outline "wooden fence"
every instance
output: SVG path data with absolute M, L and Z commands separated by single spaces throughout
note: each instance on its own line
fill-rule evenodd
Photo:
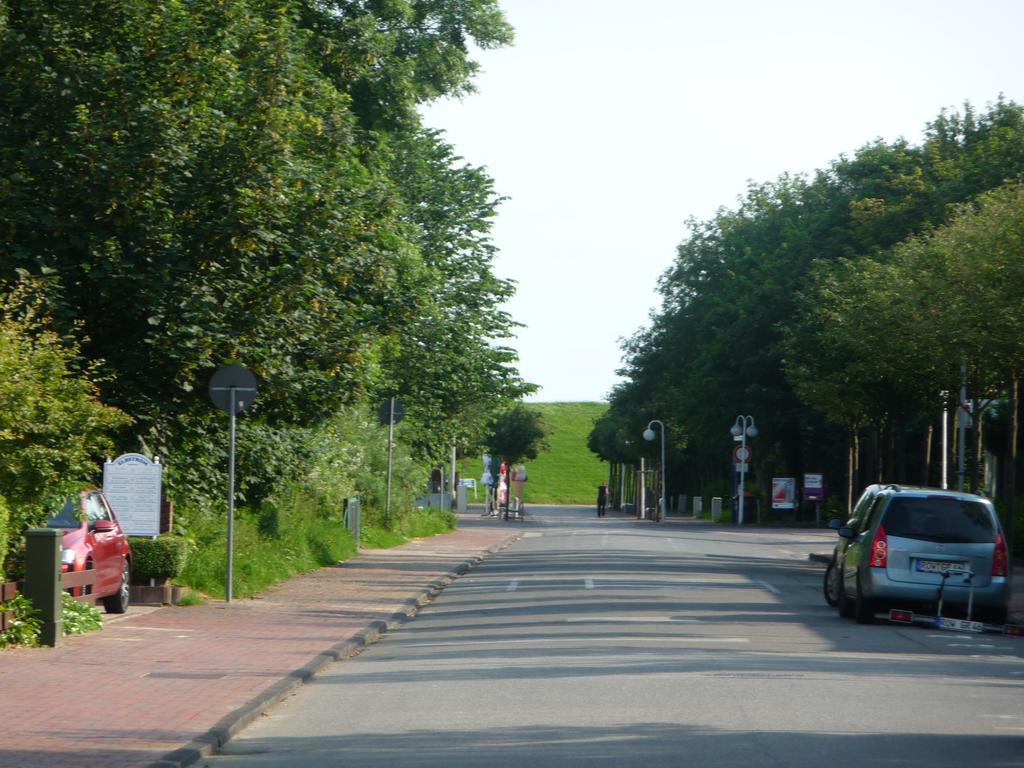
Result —
M 61 586 L 79 601 L 89 604 L 95 604 L 97 599 L 92 593 L 92 587 L 95 582 L 95 570 L 91 569 L 84 571 L 61 573 Z M 3 603 L 15 597 L 20 593 L 23 582 L 10 582 L 0 584 L 0 603 Z M 0 632 L 5 632 L 15 616 L 11 611 L 0 611 Z
M 15 597 L 19 592 L 20 582 L 0 583 L 0 604 Z M 10 623 L 13 619 L 13 613 L 9 611 L 4 612 L 0 612 L 0 632 L 6 631 Z

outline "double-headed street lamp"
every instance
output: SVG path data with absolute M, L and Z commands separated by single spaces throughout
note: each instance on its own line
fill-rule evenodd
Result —
M 738 525 L 744 525 L 744 501 L 745 497 L 744 484 L 747 463 L 750 457 L 750 453 L 745 441 L 748 436 L 752 438 L 757 436 L 758 432 L 752 416 L 739 415 L 729 431 L 735 440 L 741 443 L 740 447 L 733 453 L 739 465 L 740 478 L 738 496 L 739 505 L 738 510 Z
M 665 425 L 659 420 L 655 419 L 650 421 L 643 434 L 644 439 L 652 442 L 655 438 L 655 433 L 651 426 L 658 423 L 661 433 L 661 485 L 660 508 L 660 515 L 659 520 L 664 521 L 667 513 L 666 496 L 666 484 L 665 443 Z

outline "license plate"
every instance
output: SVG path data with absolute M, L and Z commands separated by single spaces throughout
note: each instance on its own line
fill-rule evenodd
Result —
M 957 569 L 966 567 L 964 562 L 954 562 L 934 560 L 928 560 L 918 559 L 916 562 L 916 570 L 920 572 L 937 573 L 943 573 L 951 569 Z
M 984 625 L 979 622 L 943 617 L 936 619 L 936 625 L 939 629 L 980 633 L 984 632 Z

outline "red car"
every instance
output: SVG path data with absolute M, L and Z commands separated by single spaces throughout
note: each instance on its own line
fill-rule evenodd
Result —
M 48 518 L 47 527 L 63 530 L 62 572 L 96 569 L 95 582 L 91 590 L 102 602 L 107 613 L 124 613 L 128 608 L 131 561 L 131 548 L 111 506 L 102 491 L 94 488 L 82 491 L 78 497 L 68 498 L 60 512 Z

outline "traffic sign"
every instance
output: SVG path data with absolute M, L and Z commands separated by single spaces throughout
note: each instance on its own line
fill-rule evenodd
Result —
M 399 423 L 404 418 L 405 414 L 404 407 L 399 400 L 393 398 L 383 401 L 379 409 L 379 419 L 382 426 Z
M 752 454 L 750 447 L 742 444 L 735 446 L 733 450 L 734 463 L 746 463 L 750 461 Z
M 231 413 L 232 397 L 234 400 L 236 413 L 246 410 L 252 403 L 257 393 L 257 382 L 253 374 L 243 366 L 236 364 L 232 364 L 218 369 L 211 378 L 209 385 L 209 395 L 215 406 L 224 411 Z

